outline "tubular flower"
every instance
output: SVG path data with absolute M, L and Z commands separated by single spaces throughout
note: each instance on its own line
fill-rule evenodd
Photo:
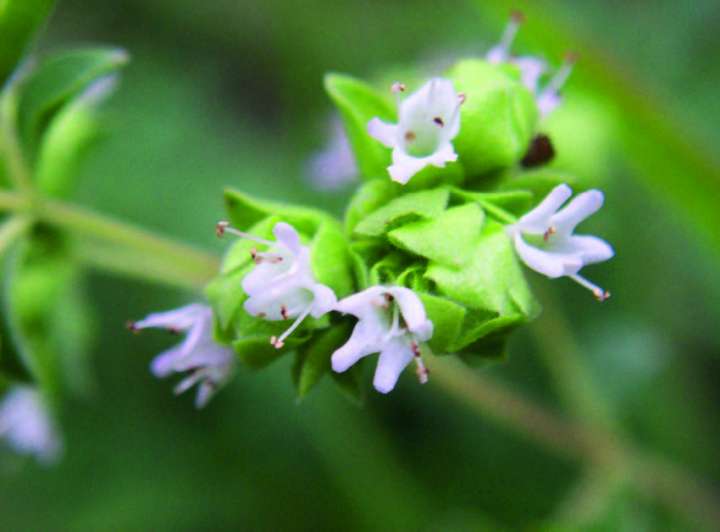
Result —
M 523 262 L 532 269 L 551 278 L 566 276 L 593 292 L 596 298 L 601 301 L 606 300 L 611 294 L 577 274 L 586 265 L 604 261 L 613 257 L 614 251 L 608 243 L 597 237 L 586 235 L 574 235 L 573 232 L 578 224 L 600 209 L 604 200 L 603 194 L 597 190 L 592 190 L 579 194 L 563 208 L 560 207 L 572 196 L 572 190 L 567 184 L 556 186 L 540 204 L 521 218 L 514 224 L 507 227 L 507 232 L 513 240 L 516 251 Z
M 575 58 L 574 54 L 567 54 L 562 65 L 544 87 L 539 87 L 540 78 L 547 70 L 547 65 L 545 61 L 539 58 L 531 56 L 523 56 L 519 57 L 511 55 L 511 48 L 520 26 L 524 21 L 524 15 L 520 12 L 514 12 L 498 44 L 492 48 L 486 55 L 487 61 L 494 64 L 509 63 L 516 65 L 520 71 L 523 84 L 534 94 L 540 115 L 544 117 L 551 113 L 561 102 L 560 91 L 570 75 L 574 66 Z
M 357 180 L 358 170 L 349 140 L 341 122 L 337 116 L 331 121 L 330 134 L 326 146 L 311 157 L 308 166 L 308 177 L 313 186 L 320 190 L 337 190 Z
M 254 316 L 273 321 L 296 318 L 289 328 L 280 336 L 271 338 L 271 343 L 278 349 L 283 347 L 285 339 L 297 328 L 308 315 L 317 318 L 334 309 L 337 299 L 332 289 L 316 281 L 311 268 L 309 248 L 301 244 L 297 231 L 289 224 L 282 222 L 276 224 L 272 230 L 277 241 L 264 240 L 230 227 L 226 222 L 219 222 L 218 233 L 229 232 L 239 237 L 252 240 L 269 248 L 267 252 L 250 251 L 256 266 L 243 279 L 242 286 L 248 297 L 244 304 L 245 311 Z
M 16 387 L 8 392 L 0 406 L 0 438 L 5 438 L 13 449 L 19 453 L 34 455 L 41 463 L 51 463 L 56 461 L 61 451 L 62 447 L 59 436 L 39 393 L 27 387 Z
M 129 328 L 134 331 L 149 328 L 164 328 L 174 333 L 187 332 L 186 338 L 178 345 L 164 352 L 153 359 L 151 363 L 151 371 L 157 378 L 164 378 L 174 373 L 186 373 L 187 375 L 175 388 L 175 393 L 179 395 L 198 383 L 198 390 L 195 403 L 197 408 L 203 408 L 221 386 L 228 381 L 234 370 L 235 359 L 232 351 L 214 341 L 212 332 L 213 326 L 211 307 L 201 304 L 191 304 L 172 311 L 151 314 L 141 321 L 130 323 Z
M 332 369 L 337 372 L 344 372 L 362 358 L 373 353 L 380 353 L 373 383 L 375 388 L 382 393 L 388 393 L 393 389 L 401 373 L 410 362 L 416 360 L 418 379 L 423 383 L 427 382 L 428 372 L 422 360 L 420 352 L 420 343 L 429 340 L 433 333 L 433 323 L 428 319 L 422 302 L 412 290 L 401 287 L 374 286 L 340 301 L 336 307 L 337 311 L 356 316 L 359 320 L 347 342 L 332 354 Z
M 465 96 L 456 92 L 451 81 L 441 78 L 433 78 L 404 100 L 400 100 L 399 94 L 405 91 L 405 85 L 398 83 L 393 84 L 392 90 L 398 97 L 399 124 L 388 124 L 375 117 L 368 124 L 369 134 L 392 150 L 393 163 L 388 169 L 391 179 L 405 185 L 414 175 L 427 166 L 444 167 L 446 163 L 457 161 L 457 155 L 452 144 L 453 138 L 458 134 L 460 127 L 460 108 Z

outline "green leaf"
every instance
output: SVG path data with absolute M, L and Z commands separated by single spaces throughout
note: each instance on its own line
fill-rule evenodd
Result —
M 39 386 L 52 398 L 62 392 L 85 393 L 89 385 L 88 361 L 93 325 L 87 299 L 80 283 L 80 273 L 71 260 L 67 243 L 62 235 L 43 227 L 38 227 L 32 238 L 16 249 L 5 280 L 4 299 L 12 339 L 23 363 Z
M 459 267 L 470 259 L 474 251 L 474 246 L 480 236 L 485 217 L 484 213 L 478 205 L 471 203 L 461 206 L 451 208 L 432 219 L 426 219 L 406 224 L 388 233 L 388 238 L 395 246 L 428 259 Z
M 534 195 L 530 190 L 520 189 L 515 189 L 506 191 L 492 192 L 478 192 L 453 189 L 453 195 L 461 198 L 466 201 L 473 201 L 483 206 L 491 205 L 499 208 L 516 216 L 520 216 L 526 213 L 532 207 Z
M 387 169 L 391 162 L 391 152 L 379 142 L 368 134 L 367 127 L 370 120 L 377 117 L 383 120 L 392 121 L 396 115 L 389 98 L 383 97 L 379 92 L 369 85 L 350 76 L 332 73 L 326 75 L 324 79 L 325 89 L 339 111 L 359 168 L 363 177 L 368 178 L 388 176 Z
M 535 316 L 538 310 L 538 306 L 527 285 L 510 240 L 506 235 L 502 225 L 491 220 L 487 220 L 474 248 L 474 252 L 461 267 L 433 261 L 429 264 L 426 275 L 436 283 L 438 291 L 470 309 L 475 309 L 501 316 L 521 315 L 528 319 Z
M 55 0 L 1 0 L 0 5 L 0 35 L 2 39 L 2 46 L 0 46 L 0 90 L 6 82 L 16 69 L 27 49 L 30 42 L 50 13 L 55 3 Z
M 351 234 L 359 222 L 364 218 L 384 205 L 388 203 L 402 192 L 402 185 L 389 179 L 376 179 L 364 183 L 356 190 L 351 199 L 345 215 L 345 224 L 348 234 Z
M 456 90 L 466 94 L 466 100 L 461 109 L 461 129 L 453 144 L 465 169 L 467 179 L 471 181 L 492 171 L 512 166 L 524 156 L 534 133 L 538 115 L 533 95 L 523 86 L 515 69 L 491 64 L 481 60 L 465 60 L 459 62 L 449 71 L 448 76 L 453 82 Z
M 317 384 L 324 374 L 331 370 L 330 359 L 334 351 L 344 344 L 349 338 L 351 327 L 351 320 L 343 320 L 343 322 L 335 324 L 315 337 L 311 342 L 298 353 L 297 384 L 296 382 L 298 397 L 303 398 Z
M 125 51 L 115 48 L 98 48 L 72 51 L 52 56 L 43 61 L 19 87 L 17 119 L 21 142 L 29 156 L 32 161 L 47 127 L 63 106 L 81 93 L 93 82 L 99 78 L 111 74 L 126 64 L 129 59 Z
M 454 345 L 457 338 L 461 332 L 461 328 L 465 318 L 466 310 L 464 307 L 448 299 L 425 293 L 417 292 L 424 306 L 429 319 L 434 323 L 433 335 L 428 344 L 434 353 L 441 355 L 455 350 L 450 347 Z
M 98 106 L 114 87 L 113 78 L 104 78 L 92 84 L 84 93 L 62 108 L 51 121 L 42 140 L 34 178 L 37 188 L 49 196 L 65 197 L 72 191 L 81 161 L 100 133 L 98 121 Z
M 319 227 L 311 243 L 311 264 L 313 272 L 317 281 L 332 288 L 338 298 L 344 297 L 353 292 L 355 286 L 353 272 L 353 266 L 348 243 L 340 226 L 337 222 L 330 220 L 325 220 Z
M 552 168 L 544 168 L 530 171 L 509 172 L 501 178 L 497 186 L 499 191 L 529 191 L 533 196 L 533 201 L 529 208 L 538 203 L 548 195 L 552 189 L 561 184 L 565 183 L 575 188 L 578 183 L 578 179 L 573 175 L 565 171 L 559 170 Z
M 439 215 L 444 211 L 449 199 L 449 191 L 443 188 L 439 188 L 405 194 L 391 201 L 373 212 L 363 219 L 355 228 L 355 234 L 362 236 L 375 237 L 381 236 L 387 232 L 403 224 L 420 219 L 429 219 Z

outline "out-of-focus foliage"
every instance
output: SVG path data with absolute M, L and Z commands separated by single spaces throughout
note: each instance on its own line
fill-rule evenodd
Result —
M 576 462 L 557 457 L 474 415 L 431 384 L 421 388 L 408 377 L 389 398 L 370 394 L 363 410 L 339 399 L 328 378 L 298 407 L 288 382 L 292 359 L 281 359 L 262 374 L 242 372 L 205 412 L 195 413 L 188 398 L 173 398 L 166 383 L 155 381 L 146 370 L 150 357 L 175 341 L 155 334 L 137 342 L 122 326 L 125 320 L 186 301 L 187 294 L 96 273 L 86 286 L 99 322 L 92 363 L 97 382 L 89 401 L 72 399 L 61 409 L 67 456 L 55 469 L 44 469 L 0 453 L 0 505 L 3 528 L 94 530 L 107 528 L 157 530 L 214 529 L 472 530 L 546 527 L 550 530 L 693 529 L 680 516 L 615 482 L 593 484 L 587 507 L 577 495 L 587 475 Z M 566 48 L 582 54 L 566 91 L 568 106 L 547 122 L 547 131 L 557 136 L 558 163 L 579 174 L 583 185 L 605 187 L 607 207 L 587 225 L 613 242 L 618 256 L 592 276 L 613 291 L 613 298 L 601 306 L 568 282 L 529 278 L 544 293 L 552 294 L 551 311 L 513 339 L 507 363 L 484 370 L 538 401 L 561 408 L 554 381 L 537 353 L 565 349 L 555 316 L 569 320 L 582 359 L 621 427 L 641 445 L 678 462 L 718 485 L 720 470 L 713 442 L 718 441 L 717 386 L 720 346 L 716 331 L 720 313 L 719 241 L 717 236 L 718 166 L 711 147 L 720 140 L 716 87 L 720 78 L 717 2 L 609 2 L 532 2 L 516 48 L 519 53 L 544 51 L 555 61 Z M 223 215 L 222 189 L 227 185 L 269 199 L 293 200 L 338 211 L 346 198 L 308 189 L 300 177 L 306 156 L 320 144 L 330 103 L 321 88 L 325 71 L 349 72 L 369 79 L 406 62 L 442 63 L 458 49 L 481 55 L 497 39 L 508 8 L 505 2 L 332 2 L 328 0 L 252 2 L 165 0 L 89 3 L 67 0 L 59 5 L 41 50 L 90 42 L 112 43 L 130 51 L 133 59 L 101 125 L 104 136 L 77 173 L 78 185 L 67 197 L 107 214 L 124 217 L 219 253 L 212 227 Z M 618 72 L 637 99 L 628 100 L 614 87 Z M 659 124 L 660 135 L 643 130 L 651 117 Z M 562 114 L 582 106 L 571 118 Z

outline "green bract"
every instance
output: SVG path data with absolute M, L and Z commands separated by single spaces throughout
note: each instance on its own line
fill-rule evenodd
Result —
M 216 334 L 218 341 L 232 346 L 241 361 L 248 366 L 258 368 L 267 365 L 288 351 L 295 351 L 297 359 L 295 372 L 299 395 L 303 396 L 329 368 L 329 354 L 339 346 L 345 336 L 339 335 L 337 331 L 346 328 L 349 322 L 340 315 L 328 314 L 317 319 L 307 318 L 296 332 L 288 338 L 285 347 L 281 350 L 270 344 L 269 338 L 280 335 L 288 326 L 288 321 L 270 321 L 252 316 L 244 310 L 243 305 L 247 297 L 242 288 L 242 279 L 256 266 L 249 252 L 259 244 L 253 241 L 240 239 L 232 244 L 223 261 L 221 272 L 207 287 L 206 294 L 216 315 Z M 324 212 L 309 208 L 295 207 L 253 199 L 237 191 L 228 190 L 225 195 L 228 218 L 234 227 L 261 238 L 273 240 L 272 228 L 279 222 L 286 222 L 295 228 L 310 251 L 312 271 L 316 280 L 332 289 L 339 299 L 356 290 L 355 263 L 340 223 Z
M 494 65 L 480 59 L 470 59 L 459 62 L 448 71 L 447 77 L 452 80 L 457 90 L 466 94 L 466 100 L 461 109 L 461 129 L 453 144 L 469 180 L 474 180 L 490 172 L 512 166 L 524 157 L 534 133 L 538 117 L 538 111 L 533 96 L 520 81 L 520 73 L 516 67 L 508 64 Z

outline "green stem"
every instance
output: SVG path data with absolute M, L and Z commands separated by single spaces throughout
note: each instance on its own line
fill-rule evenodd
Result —
M 650 494 L 674 510 L 688 517 L 705 528 L 712 529 L 720 520 L 720 497 L 696 478 L 678 466 L 639 450 L 604 428 L 570 421 L 529 401 L 513 391 L 447 357 L 436 358 L 431 370 L 432 381 L 450 395 L 464 403 L 476 413 L 508 428 L 542 445 L 548 450 L 562 457 L 572 457 L 591 465 L 598 470 L 619 469 L 628 471 L 629 479 L 641 494 Z
M 152 278 L 181 284 L 185 287 L 201 288 L 216 274 L 219 268 L 218 258 L 171 239 L 157 236 L 144 230 L 82 208 L 57 201 L 44 201 L 35 208 L 38 219 L 70 231 L 78 236 L 101 240 L 105 243 L 128 248 L 135 253 L 136 264 L 125 265 L 114 263 L 120 256 L 120 250 L 105 247 L 103 254 L 97 247 L 87 247 L 85 257 L 104 267 Z M 145 266 L 151 266 L 147 271 Z
M 26 208 L 29 202 L 22 196 L 16 193 L 0 191 L 0 211 L 17 211 Z
M 30 218 L 22 215 L 15 215 L 0 226 L 0 256 L 2 256 L 5 252 L 30 226 L 32 222 Z
M 0 101 L 0 153 L 2 153 L 7 166 L 7 172 L 14 187 L 24 192 L 30 192 L 32 188 L 31 173 L 23 155 L 17 135 L 13 124 L 14 120 L 14 113 L 12 107 L 12 91 L 8 91 Z

